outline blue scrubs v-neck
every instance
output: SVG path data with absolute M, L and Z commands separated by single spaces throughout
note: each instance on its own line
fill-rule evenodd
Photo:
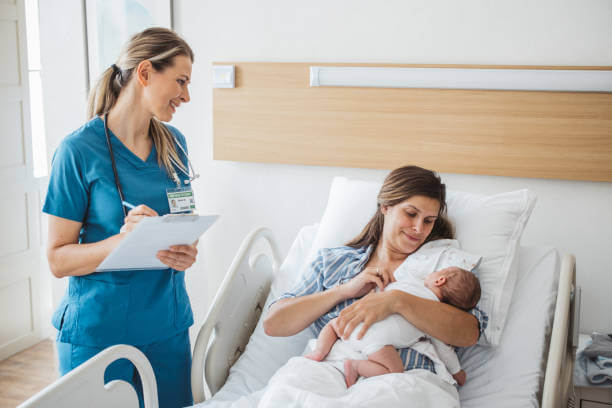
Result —
M 70 278 L 66 293 L 53 317 L 53 325 L 59 330 L 58 340 L 62 342 L 103 347 L 119 343 L 142 345 L 170 337 L 188 328 L 194 321 L 185 285 L 184 273 L 169 269 L 159 270 L 114 271 Z M 82 226 L 79 236 L 79 243 L 97 242 L 118 233 L 123 223 L 123 214 L 115 182 L 105 137 L 103 120 L 95 118 L 65 138 L 55 153 L 46 200 L 43 209 L 45 213 L 81 222 Z M 111 139 L 119 177 L 126 201 L 136 204 L 146 204 L 162 215 L 170 213 L 165 190 L 175 186 L 165 170 L 158 165 L 155 145 L 145 162 L 134 154 L 111 132 Z M 166 125 L 185 149 L 184 137 L 173 127 Z M 184 163 L 187 159 L 180 153 Z M 179 174 L 183 181 L 186 177 Z

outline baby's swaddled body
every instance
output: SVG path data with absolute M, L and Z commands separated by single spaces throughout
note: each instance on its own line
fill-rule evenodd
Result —
M 430 300 L 440 301 L 436 295 L 425 285 L 424 280 L 430 274 L 438 270 L 454 266 L 470 271 L 477 267 L 482 257 L 467 253 L 461 250 L 456 240 L 445 239 L 430 242 L 425 244 L 417 251 L 407 258 L 394 272 L 395 281 L 385 287 L 384 291 L 399 290 Z M 387 345 L 392 345 L 398 349 L 410 347 L 422 340 L 430 340 L 434 350 L 435 355 L 429 356 L 436 360 L 440 359 L 452 374 L 460 368 L 454 349 L 450 346 L 427 335 L 412 324 L 399 314 L 394 314 L 373 324 L 366 332 L 362 339 L 357 339 L 363 324 L 358 325 L 347 340 L 341 340 L 353 350 L 367 356 L 381 349 Z

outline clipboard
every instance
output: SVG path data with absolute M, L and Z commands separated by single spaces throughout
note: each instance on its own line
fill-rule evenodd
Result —
M 169 214 L 159 217 L 145 217 L 137 225 L 103 261 L 98 266 L 94 272 L 104 272 L 121 270 L 166 269 L 169 268 L 156 257 L 158 250 L 165 250 L 174 245 L 192 244 L 207 230 L 214 224 L 220 215 Z

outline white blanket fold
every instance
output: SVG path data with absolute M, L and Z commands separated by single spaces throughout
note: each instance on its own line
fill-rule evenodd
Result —
M 283 407 L 324 408 L 341 407 L 372 407 L 376 406 L 388 408 L 400 407 L 443 408 L 452 408 L 459 407 L 458 393 L 455 388 L 427 370 L 414 370 L 399 374 L 390 374 L 362 379 L 350 388 L 346 387 L 343 374 L 331 364 L 312 361 L 303 357 L 293 357 L 272 377 L 260 400 L 258 408 Z

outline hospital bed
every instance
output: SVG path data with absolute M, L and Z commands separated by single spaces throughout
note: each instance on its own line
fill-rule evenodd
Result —
M 574 314 L 575 292 L 575 258 L 568 254 L 560 256 L 553 247 L 520 247 L 520 274 L 515 293 L 515 298 L 502 344 L 495 348 L 477 345 L 462 355 L 462 363 L 468 373 L 468 381 L 460 392 L 462 407 L 503 407 L 506 400 L 509 406 L 540 406 L 544 408 L 565 407 L 571 395 L 571 378 L 575 348 L 577 344 Z M 202 406 L 216 407 L 215 401 L 225 402 L 241 398 L 265 386 L 268 379 L 283 360 L 302 351 L 310 335 L 306 331 L 290 338 L 265 339 L 260 324 L 249 342 L 249 332 L 262 310 L 266 308 L 266 295 L 271 279 L 278 271 L 279 260 L 271 232 L 266 229 L 259 229 L 250 234 L 245 240 L 220 289 L 207 319 L 199 333 L 194 350 L 194 365 L 192 371 L 192 386 L 195 402 L 203 401 L 206 394 L 214 397 Z M 270 247 L 269 252 L 254 249 L 259 241 L 265 241 Z M 302 230 L 296 241 L 313 234 L 307 230 L 313 226 Z M 243 354 L 241 362 L 235 364 L 239 355 Z
M 468 373 L 468 381 L 459 393 L 462 407 L 518 406 L 565 407 L 571 396 L 571 378 L 578 325 L 574 313 L 576 304 L 575 259 L 571 254 L 560 255 L 553 247 L 520 247 L 518 275 L 507 321 L 500 344 L 496 348 L 478 345 L 465 350 L 460 355 L 463 367 Z M 258 394 L 272 375 L 289 357 L 300 354 L 312 335 L 308 330 L 287 338 L 270 338 L 264 334 L 260 318 L 270 301 L 291 284 L 308 255 L 318 228 L 316 224 L 302 227 L 282 265 L 277 245 L 270 230 L 262 228 L 252 231 L 243 241 L 220 287 L 194 345 L 192 373 L 192 388 L 195 402 L 207 407 L 228 406 L 229 401 L 242 399 L 244 406 L 256 406 Z M 120 345 L 105 350 L 24 403 L 19 407 L 138 407 L 136 394 L 126 382 L 114 381 L 105 385 L 103 379 L 105 367 L 116 359 L 127 358 L 134 363 L 143 381 L 145 407 L 157 407 L 157 395 L 153 370 L 143 354 L 133 347 Z

